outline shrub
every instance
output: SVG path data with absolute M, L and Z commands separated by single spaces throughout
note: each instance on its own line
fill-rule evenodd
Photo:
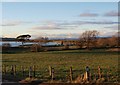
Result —
M 38 44 L 33 44 L 31 47 L 31 51 L 34 52 L 39 52 L 41 50 L 42 46 Z
M 2 47 L 11 47 L 11 44 L 9 43 L 4 43 L 3 42 Z

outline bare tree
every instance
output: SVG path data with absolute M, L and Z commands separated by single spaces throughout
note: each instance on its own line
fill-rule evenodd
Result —
M 109 39 L 107 38 L 100 38 L 98 39 L 97 40 L 97 47 L 105 47 L 109 46 L 109 41 L 108 43 Z
M 118 31 L 115 36 L 116 36 L 117 40 L 117 47 L 120 47 L 120 31 Z
M 78 40 L 76 41 L 76 45 L 78 48 L 82 48 L 84 43 L 83 42 L 82 40 Z
M 117 32 L 116 34 L 109 38 L 108 39 L 107 43 L 109 44 L 109 47 L 119 47 L 120 43 L 120 32 Z
M 113 47 L 118 46 L 118 37 L 112 36 L 113 37 L 109 38 L 109 42 L 108 42 L 110 47 Z
M 95 48 L 96 44 L 96 40 L 99 34 L 99 32 L 95 30 L 91 31 L 87 31 L 83 32 L 81 36 L 80 37 L 80 42 L 84 44 L 87 48 L 88 49 L 90 49 L 90 45 L 94 46 Z

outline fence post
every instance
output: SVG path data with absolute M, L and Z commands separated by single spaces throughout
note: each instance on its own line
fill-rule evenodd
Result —
M 51 75 L 53 81 L 54 79 L 54 68 L 52 68 L 52 74 Z
M 93 80 L 92 79 L 91 76 L 92 78 L 92 74 L 90 72 L 89 77 L 89 81 Z
M 87 81 L 91 80 L 90 79 L 90 69 L 87 65 L 86 67 L 86 71 L 87 75 L 86 78 L 87 76 Z
M 70 80 L 72 83 L 73 74 L 72 67 L 70 67 Z
M 16 76 L 16 65 L 14 65 L 14 70 L 13 68 L 14 76 Z
M 6 65 L 3 65 L 3 72 L 5 76 L 6 74 Z
M 98 67 L 98 74 L 99 80 L 101 77 L 101 69 L 99 65 Z
M 24 67 L 22 65 L 21 68 L 22 75 L 24 78 Z
M 33 74 L 35 78 L 35 73 L 36 69 L 35 65 L 33 65 Z
M 11 69 L 11 75 L 15 76 L 14 75 L 14 66 L 12 64 Z
M 94 75 L 94 79 L 97 80 L 97 77 L 95 72 Z
M 107 77 L 107 81 L 109 82 L 110 78 L 110 67 L 108 65 Z
M 53 67 L 49 66 L 49 76 L 52 76 L 52 68 Z
M 31 75 L 32 69 L 32 68 L 30 65 L 29 70 L 29 77 L 33 76 Z

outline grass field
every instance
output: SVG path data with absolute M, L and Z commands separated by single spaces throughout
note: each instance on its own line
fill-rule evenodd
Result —
M 48 66 L 51 66 L 55 68 L 55 71 L 60 72 L 70 71 L 69 70 L 70 66 L 72 66 L 74 71 L 74 77 L 75 77 L 80 74 L 81 74 L 85 71 L 85 67 L 88 66 L 90 67 L 91 71 L 91 72 L 96 73 L 98 65 L 99 66 L 102 68 L 102 72 L 105 73 L 108 71 L 108 67 L 110 67 L 110 71 L 113 77 L 118 78 L 118 58 L 120 53 L 116 52 L 108 52 L 97 50 L 90 51 L 76 50 L 66 50 L 64 51 L 58 51 L 40 52 L 34 53 L 30 52 L 26 53 L 22 53 L 4 54 L 2 56 L 2 64 L 9 65 L 17 65 L 17 71 L 20 71 L 20 66 L 29 66 L 36 65 L 37 67 L 37 71 L 40 71 L 41 73 L 41 75 L 48 75 L 44 73 L 48 73 Z M 63 74 L 59 74 L 59 79 L 61 75 L 61 78 L 66 75 L 64 72 Z M 114 81 L 117 79 L 114 79 L 110 81 Z

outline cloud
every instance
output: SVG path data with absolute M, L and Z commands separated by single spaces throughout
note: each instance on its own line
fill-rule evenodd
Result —
M 93 21 L 65 21 L 61 22 L 63 21 L 59 22 L 54 22 L 56 21 L 52 22 L 54 21 L 49 22 L 51 21 L 47 22 L 49 21 L 45 22 L 40 22 L 42 23 L 38 24 L 38 26 L 35 26 L 30 29 L 34 30 L 32 29 L 39 30 L 67 30 L 76 29 L 81 25 L 90 25 L 88 24 L 93 25 L 118 25 L 120 22 L 108 21 L 103 20 L 105 21 L 95 21 L 91 20 Z
M 115 31 L 111 31 L 109 32 L 105 32 L 100 36 L 110 36 L 108 37 L 115 35 L 117 33 Z
M 9 35 L 2 35 L 2 38 L 11 38 L 13 36 Z
M 62 23 L 60 24 L 63 25 L 67 25 L 77 27 L 77 25 L 82 25 L 91 24 L 95 25 L 93 24 L 100 25 L 107 25 L 111 24 L 109 25 L 114 24 L 119 24 L 120 22 L 108 21 L 72 21 L 74 22 Z
M 114 30 L 118 30 L 118 25 L 112 25 L 114 26 L 109 26 L 103 28 L 108 28 Z
M 59 30 L 66 29 L 72 29 L 76 27 L 77 27 L 77 25 L 70 23 L 62 21 L 59 22 L 55 21 L 42 21 L 44 22 L 40 22 L 42 23 L 38 25 L 40 26 L 32 27 L 32 29 L 35 29 L 40 30 L 38 29 L 43 30 L 48 30 L 61 29 Z
M 84 12 L 86 13 L 82 13 L 81 12 L 80 17 L 95 17 L 99 15 L 96 13 Z
M 59 29 L 60 29 L 58 25 L 59 24 L 57 24 L 53 22 L 49 22 L 51 21 L 47 22 L 44 22 L 38 26 L 31 28 L 34 29 L 46 30 Z
M 51 29 L 49 30 L 56 29 L 72 29 L 76 28 L 81 25 L 91 24 L 94 25 L 94 24 L 99 25 L 104 25 L 107 24 L 105 25 L 114 24 L 119 24 L 120 22 L 107 21 L 103 20 L 105 21 L 97 21 L 93 20 L 87 21 L 89 20 L 83 21 L 51 21 L 53 20 L 49 21 L 51 20 L 43 21 L 39 22 L 41 21 L 19 21 L 11 20 L 13 21 L 8 20 L 4 20 L 2 24 L 0 24 L 0 26 L 13 26 L 24 25 L 34 23 L 32 24 L 36 24 L 39 25 L 31 28 L 34 29 L 47 30 Z
M 47 26 L 40 26 L 34 27 L 31 29 L 43 30 L 50 30 L 59 29 L 61 29 L 56 26 L 49 25 Z
M 74 26 L 75 28 L 76 25 L 80 25 L 91 24 L 96 24 L 100 25 L 109 24 L 119 24 L 120 22 L 111 21 L 105 20 L 100 21 L 90 20 L 91 21 L 87 20 L 85 21 L 78 21 L 66 22 L 60 23 L 60 25 L 70 26 Z
M 16 26 L 26 24 L 33 23 L 30 21 L 6 21 L 6 20 L 1 23 L 3 24 L 0 24 L 0 26 Z
M 34 36 L 34 38 L 42 37 L 55 38 L 63 39 L 68 38 L 79 38 L 80 34 L 78 33 L 71 33 L 67 32 L 69 33 L 64 33 L 52 34 L 48 34 L 46 33 L 44 34 L 45 33 L 39 34 L 32 35 Z
M 119 16 L 120 16 L 120 13 L 114 10 L 112 11 L 110 11 L 104 14 L 104 16 L 114 17 Z
M 15 26 L 21 24 L 21 22 L 15 21 L 11 22 L 4 22 L 0 25 L 3 26 Z
M 96 24 L 100 25 L 109 24 L 118 24 L 118 22 L 108 21 L 87 21 L 83 23 L 88 24 Z

